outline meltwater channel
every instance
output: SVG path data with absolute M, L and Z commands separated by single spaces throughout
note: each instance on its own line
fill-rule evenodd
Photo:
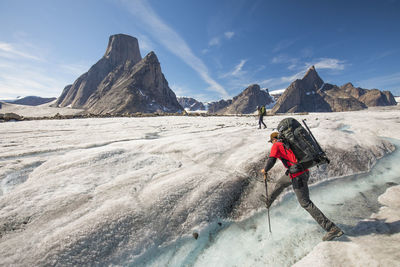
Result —
M 197 240 L 193 238 L 178 238 L 176 242 L 153 251 L 149 251 L 142 257 L 126 264 L 132 266 L 290 266 L 306 255 L 320 242 L 324 232 L 304 209 L 300 207 L 294 194 L 291 190 L 279 203 L 273 205 L 270 210 L 272 234 L 269 234 L 266 209 L 262 209 L 249 218 L 242 221 L 223 221 L 222 226 L 216 222 L 211 224 L 200 232 Z M 396 147 L 395 152 L 380 159 L 369 173 L 337 178 L 310 186 L 310 198 L 328 217 L 345 231 L 346 235 L 338 240 L 346 241 L 346 236 L 359 235 L 351 230 L 360 220 L 369 218 L 372 213 L 377 212 L 380 206 L 377 200 L 378 196 L 384 193 L 387 188 L 396 184 L 400 184 L 400 140 L 389 139 Z

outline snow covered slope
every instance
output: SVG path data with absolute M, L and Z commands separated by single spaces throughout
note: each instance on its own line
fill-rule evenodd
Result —
M 36 117 L 53 116 L 58 113 L 62 115 L 72 115 L 81 113 L 84 110 L 80 109 L 75 109 L 64 107 L 66 108 L 59 108 L 51 107 L 49 106 L 55 102 L 54 100 L 53 102 L 44 104 L 37 106 L 32 106 L 22 105 L 7 103 L 2 103 L 1 106 L 0 113 L 15 113 L 21 116 L 28 117 Z
M 192 238 L 193 231 L 198 231 L 220 220 L 241 220 L 263 206 L 257 197 L 263 190 L 263 184 L 254 181 L 265 162 L 265 157 L 270 147 L 267 138 L 283 116 L 266 117 L 267 130 L 258 130 L 258 121 L 251 117 L 180 117 L 124 118 L 36 121 L 0 124 L 0 190 L 0 265 L 106 264 L 119 265 L 129 263 L 135 265 L 135 261 L 183 238 Z M 313 171 L 312 178 L 314 182 L 334 176 L 341 176 L 368 171 L 377 159 L 394 150 L 394 146 L 378 137 L 383 136 L 400 139 L 400 127 L 399 110 L 392 107 L 355 112 L 332 113 L 295 116 L 299 120 L 306 119 L 315 136 L 331 157 L 332 163 L 324 169 Z M 283 168 L 280 163 L 270 174 L 275 178 L 282 174 Z

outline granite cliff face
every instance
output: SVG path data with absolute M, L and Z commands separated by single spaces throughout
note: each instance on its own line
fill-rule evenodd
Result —
M 168 84 L 161 70 L 160 64 L 157 57 L 154 52 L 151 52 L 142 59 L 140 53 L 138 42 L 136 38 L 126 35 L 118 34 L 110 36 L 108 46 L 103 57 L 85 73 L 78 78 L 73 84 L 65 87 L 61 95 L 57 100 L 55 105 L 62 107 L 69 106 L 73 108 L 82 108 L 91 113 L 98 114 L 104 114 L 109 113 L 116 114 L 142 112 L 148 113 L 157 112 L 177 112 L 182 110 L 173 91 L 169 88 Z
M 364 109 L 373 106 L 377 106 L 396 105 L 396 102 L 392 94 L 388 91 L 380 91 L 376 89 L 371 90 L 355 87 L 350 82 L 340 87 L 323 82 L 316 71 L 313 65 L 302 79 L 295 80 L 285 91 L 280 97 L 272 110 L 273 113 L 300 112 L 312 112 L 351 111 Z
M 248 87 L 241 93 L 233 98 L 231 104 L 219 111 L 216 113 L 225 114 L 252 114 L 257 110 L 257 106 L 265 105 L 266 106 L 273 103 L 273 99 L 266 90 L 261 90 L 259 84 L 253 84 Z

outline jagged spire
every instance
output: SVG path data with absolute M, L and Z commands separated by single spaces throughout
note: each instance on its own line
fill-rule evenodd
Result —
M 308 70 L 302 80 L 306 84 L 307 88 L 318 90 L 324 83 L 323 81 L 318 74 L 313 64 Z

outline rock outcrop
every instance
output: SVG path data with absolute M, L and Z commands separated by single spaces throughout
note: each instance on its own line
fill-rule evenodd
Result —
M 208 113 L 209 113 L 213 114 L 218 113 L 223 109 L 230 105 L 232 102 L 232 100 L 230 99 L 226 100 L 222 100 L 208 103 L 207 108 L 208 106 Z
M 3 121 L 20 121 L 24 120 L 24 117 L 19 115 L 15 113 L 9 113 L 1 114 L 0 112 L 0 122 Z
M 200 102 L 193 98 L 187 97 L 178 97 L 177 99 L 179 104 L 186 110 L 193 111 L 199 111 L 197 110 L 203 111 L 206 109 L 204 104 L 201 102 Z
M 397 103 L 396 99 L 393 94 L 389 91 L 385 90 L 386 91 L 382 91 L 382 92 L 385 96 L 390 106 L 391 105 L 397 105 Z
M 315 106 L 314 112 L 322 112 L 331 111 L 336 112 L 361 110 L 367 108 L 367 107 L 364 103 L 360 101 L 355 97 L 354 97 L 337 86 L 329 84 L 324 84 L 322 88 L 316 94 L 321 97 L 321 103 L 325 103 L 323 104 L 326 105 L 326 110 L 320 106 Z
M 273 98 L 269 94 L 267 90 L 261 90 L 259 84 L 252 84 L 239 94 L 232 99 L 232 103 L 228 106 L 217 112 L 221 114 L 252 114 L 257 110 L 257 106 L 261 106 L 263 105 L 267 106 L 273 102 Z
M 137 39 L 131 36 L 120 34 L 110 36 L 108 46 L 103 57 L 85 73 L 78 78 L 73 84 L 65 87 L 61 95 L 57 100 L 55 105 L 62 107 L 82 108 L 91 113 L 98 114 L 107 114 L 105 113 L 117 114 L 141 112 L 147 113 L 160 112 L 180 112 L 182 108 L 177 101 L 175 94 L 169 87 L 167 82 L 161 70 L 160 64 L 157 57 L 154 52 L 151 52 L 142 59 L 140 53 L 139 47 Z
M 372 90 L 365 89 L 358 87 L 354 87 L 352 83 L 347 83 L 344 85 L 340 87 L 346 92 L 350 93 L 351 95 L 359 100 L 369 107 L 374 106 L 383 106 L 396 105 L 397 103 L 394 97 L 391 93 L 390 91 L 381 91 L 377 89 L 370 89 Z
M 280 97 L 272 110 L 273 113 L 300 112 L 320 112 L 343 111 L 350 111 L 359 110 L 373 106 L 377 106 L 396 105 L 396 102 L 392 94 L 388 91 L 380 91 L 376 89 L 371 90 L 355 87 L 351 83 L 347 83 L 341 87 L 323 82 L 316 71 L 313 65 L 307 72 L 303 78 L 295 80 L 285 91 Z

